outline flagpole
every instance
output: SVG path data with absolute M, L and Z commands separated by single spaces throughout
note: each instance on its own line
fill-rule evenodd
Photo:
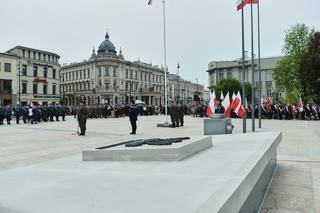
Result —
M 244 8 L 243 6 L 244 2 L 245 1 L 241 0 L 242 6 L 241 12 L 242 28 L 242 84 L 243 82 L 242 89 L 243 94 L 242 98 L 242 102 L 245 110 L 246 108 L 246 101 L 245 82 L 245 49 L 244 32 Z M 244 111 L 243 122 L 243 133 L 246 133 L 246 111 Z
M 165 114 L 166 120 L 165 118 L 165 123 L 168 123 L 167 108 L 167 64 L 166 57 L 167 59 L 166 50 L 166 19 L 165 4 L 165 0 L 163 0 L 163 25 L 164 41 L 164 81 L 165 87 L 164 85 L 165 93 L 165 99 L 164 97 L 165 105 Z
M 259 111 L 259 128 L 263 127 L 262 126 L 261 121 L 261 85 L 262 87 L 261 80 L 261 67 L 260 50 L 260 11 L 259 7 L 260 3 L 260 0 L 258 0 L 257 4 L 258 26 L 258 65 L 259 81 L 259 95 L 258 93 L 259 99 L 258 107 Z
M 252 132 L 255 132 L 255 115 L 254 111 L 255 105 L 255 94 L 254 86 L 255 88 L 254 75 L 254 46 L 253 29 L 253 4 L 252 0 L 251 1 L 251 66 L 252 76 L 251 74 L 252 80 L 252 87 L 251 108 L 252 126 Z

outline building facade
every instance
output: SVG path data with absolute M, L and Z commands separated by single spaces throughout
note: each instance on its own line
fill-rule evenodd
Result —
M 89 59 L 79 63 L 73 63 L 62 66 L 60 73 L 61 85 L 61 94 L 67 105 L 76 105 L 79 100 L 85 100 L 88 105 L 115 104 L 126 104 L 131 100 L 139 99 L 147 104 L 160 105 L 164 103 L 163 97 L 164 89 L 164 69 L 156 66 L 138 61 L 132 62 L 125 60 L 121 50 L 118 55 L 113 43 L 111 43 L 108 32 L 105 36 L 105 40 L 101 43 L 97 52 L 93 49 L 91 57 Z
M 245 79 L 242 78 L 242 59 L 235 60 L 231 61 L 212 61 L 209 63 L 207 73 L 208 71 L 209 86 L 213 86 L 223 79 L 230 77 L 234 78 L 242 82 L 249 82 L 259 88 L 258 59 L 254 59 L 254 83 L 252 83 L 252 78 L 251 59 L 246 56 L 245 65 Z M 270 57 L 268 58 L 261 58 L 261 92 L 262 96 L 277 97 L 281 98 L 284 94 L 277 91 L 276 85 L 272 75 L 273 70 L 276 66 L 277 62 L 284 58 L 282 57 Z M 258 94 L 256 90 L 256 98 Z
M 184 79 L 179 76 L 176 74 L 169 74 L 168 77 L 168 91 L 169 99 L 174 100 L 178 99 L 184 103 L 188 103 L 192 101 L 199 101 L 204 100 L 204 86 Z
M 17 70 L 16 80 L 17 96 L 17 104 L 19 104 L 19 98 L 21 101 L 21 106 L 26 105 L 30 99 L 31 99 L 34 104 L 41 104 L 46 105 L 59 103 L 60 99 L 60 95 L 59 91 L 60 83 L 59 75 L 60 67 L 59 60 L 60 56 L 58 54 L 46 51 L 25 47 L 17 46 L 7 51 L 7 53 L 12 54 L 16 56 Z
M 60 71 L 61 87 L 61 95 L 66 105 L 72 106 L 77 105 L 80 100 L 84 100 L 89 105 L 101 105 L 105 104 L 116 105 L 123 105 L 129 103 L 130 100 L 140 100 L 149 105 L 164 105 L 164 67 L 142 62 L 140 60 L 132 62 L 124 58 L 121 50 L 117 53 L 116 48 L 110 40 L 110 36 L 107 32 L 104 40 L 99 46 L 97 52 L 93 49 L 91 56 L 89 59 L 82 62 L 63 65 Z M 193 91 L 188 87 L 192 84 L 189 82 L 186 89 L 187 93 L 186 97 L 189 97 Z M 168 79 L 168 98 L 170 98 L 170 93 L 169 89 L 172 82 L 169 74 Z
M 16 56 L 12 54 L 4 53 L 0 53 L 0 105 L 5 105 L 9 104 L 16 105 L 17 103 L 17 63 Z

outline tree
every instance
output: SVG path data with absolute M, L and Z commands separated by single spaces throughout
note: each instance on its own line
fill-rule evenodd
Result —
M 213 86 L 213 89 L 218 97 L 220 98 L 221 91 L 222 91 L 224 96 L 229 92 L 230 98 L 234 92 L 236 95 L 239 90 L 242 96 L 242 83 L 238 80 L 234 78 L 227 78 L 220 81 L 219 82 L 216 86 Z M 251 96 L 252 92 L 251 91 L 252 87 L 250 83 L 247 82 L 245 86 L 246 94 L 248 101 L 251 101 Z
M 280 60 L 273 71 L 273 78 L 275 79 L 277 90 L 285 92 L 290 95 L 290 100 L 297 104 L 302 88 L 298 73 L 302 57 L 305 55 L 308 49 L 308 45 L 311 38 L 314 33 L 314 29 L 309 29 L 306 25 L 302 24 L 297 24 L 291 27 L 286 33 L 284 41 L 284 45 L 282 51 L 285 55 L 284 59 Z M 298 93 L 295 91 L 299 91 Z
M 311 39 L 309 44 L 308 49 L 304 56 L 302 57 L 299 68 L 299 77 L 302 88 L 303 93 L 305 94 L 309 94 L 312 99 L 315 103 L 320 104 L 320 32 L 316 32 Z

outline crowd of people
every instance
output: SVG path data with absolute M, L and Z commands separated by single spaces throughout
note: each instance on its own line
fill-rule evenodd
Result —
M 280 102 L 269 102 L 271 103 L 262 104 L 261 107 L 261 117 L 265 119 L 270 119 L 289 120 L 293 120 L 297 119 L 302 120 L 320 120 L 320 107 L 314 104 L 315 105 L 306 104 L 302 106 L 299 107 L 293 104 L 284 104 Z M 249 118 L 253 117 L 252 116 L 252 112 L 256 113 L 254 114 L 256 118 L 259 116 L 258 105 L 256 104 L 253 111 L 251 105 L 248 105 L 247 109 L 246 110 Z
M 2 125 L 6 122 L 9 126 L 14 119 L 16 124 L 20 124 L 21 120 L 25 124 L 35 124 L 42 122 L 65 121 L 65 117 L 68 115 L 72 115 L 76 118 L 79 108 L 80 107 L 69 107 L 61 105 L 30 105 L 21 107 L 8 105 L 4 107 L 0 105 L 0 125 Z M 320 107 L 316 105 L 306 104 L 303 106 L 299 106 L 292 104 L 284 104 L 279 101 L 268 101 L 261 104 L 261 118 L 266 119 L 293 120 L 297 119 L 302 120 L 320 120 Z M 207 105 L 205 102 L 193 102 L 186 104 L 172 102 L 168 104 L 168 108 L 167 112 L 171 119 L 173 127 L 183 126 L 183 115 L 191 115 L 194 117 L 206 117 Z M 108 118 L 115 117 L 113 118 L 129 116 L 130 105 L 106 105 L 104 106 L 87 106 L 88 112 L 88 118 L 92 119 L 97 118 Z M 143 116 L 165 114 L 165 106 L 156 106 L 141 104 L 136 104 L 138 116 Z M 259 115 L 258 104 L 256 104 L 253 110 L 252 107 L 249 103 L 246 108 L 247 118 L 251 118 L 253 111 L 257 119 Z M 231 111 L 231 118 L 237 118 L 237 115 Z
M 25 106 L 21 107 L 8 105 L 4 107 L 0 106 L 0 125 L 4 125 L 4 120 L 6 120 L 6 122 L 9 126 L 14 119 L 16 124 L 20 124 L 21 118 L 24 124 L 37 124 L 40 122 L 47 122 L 60 121 L 60 116 L 62 121 L 65 121 L 65 116 L 70 113 L 69 112 L 69 108 L 65 106 L 59 105 L 54 105 L 56 106 L 51 105 L 47 106 L 48 105 L 32 105 Z

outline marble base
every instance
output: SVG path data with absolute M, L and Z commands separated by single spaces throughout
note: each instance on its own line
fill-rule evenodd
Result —
M 225 134 L 229 134 L 228 131 L 227 127 L 228 125 L 232 125 L 231 123 L 231 119 L 229 118 L 216 118 L 212 119 L 204 118 L 204 135 L 212 135 Z

